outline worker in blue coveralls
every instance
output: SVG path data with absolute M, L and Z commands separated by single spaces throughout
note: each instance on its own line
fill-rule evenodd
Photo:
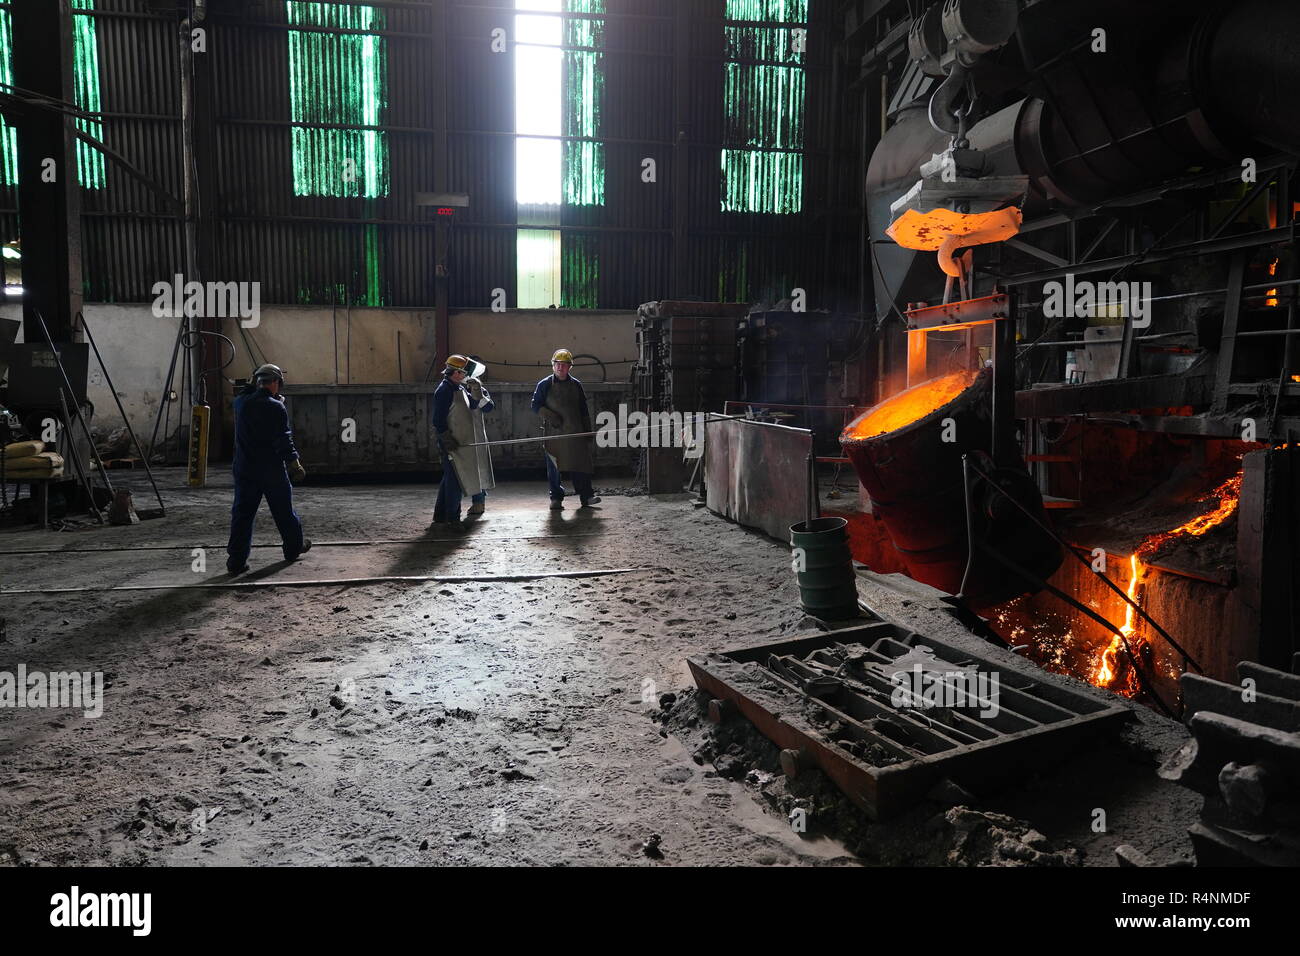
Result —
M 591 436 L 563 437 L 592 432 L 590 411 L 582 384 L 570 373 L 573 363 L 572 353 L 566 349 L 557 349 L 552 356 L 553 374 L 537 383 L 531 404 L 532 410 L 541 416 L 545 434 L 556 436 L 549 438 L 543 444 L 551 500 L 550 509 L 554 511 L 562 510 L 565 492 L 561 483 L 561 473 L 568 473 L 583 508 L 589 508 L 602 500 L 593 493 L 592 482 L 594 440 Z
M 227 563 L 227 571 L 233 575 L 247 572 L 255 517 L 264 496 L 282 540 L 284 559 L 292 562 L 311 549 L 311 540 L 304 537 L 301 522 L 293 507 L 291 479 L 300 482 L 307 476 L 294 443 L 288 412 L 280 395 L 284 382 L 283 372 L 278 366 L 267 364 L 256 369 L 253 379 L 234 399 L 235 431 L 235 450 L 233 463 L 234 497 Z
M 468 515 L 476 517 L 484 513 L 488 488 L 495 487 L 484 416 L 495 408 L 490 395 L 478 377 L 486 368 L 471 357 L 454 353 L 446 361 L 443 380 L 434 392 L 432 414 L 443 471 L 434 513 L 434 524 L 461 531 L 460 510 L 462 497 L 467 494 L 472 498 Z

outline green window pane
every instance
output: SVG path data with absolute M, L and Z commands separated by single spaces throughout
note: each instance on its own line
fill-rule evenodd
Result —
M 0 115 L 0 185 L 12 186 L 18 183 L 17 163 L 17 129 Z M 12 58 L 12 21 L 8 9 L 0 9 L 0 82 L 11 86 L 14 82 Z
M 354 127 L 377 127 L 387 100 L 386 40 L 378 35 L 322 33 L 309 28 L 324 27 L 357 30 L 376 30 L 384 27 L 383 9 L 371 6 L 285 0 L 289 24 L 297 28 L 288 33 L 290 117 L 293 124 L 326 124 L 333 129 L 309 125 L 295 125 L 291 131 L 294 189 L 296 195 L 379 198 L 389 194 L 388 144 L 384 131 Z
M 565 20 L 563 136 L 594 138 L 599 135 L 604 95 L 604 69 L 603 65 L 604 19 L 579 18 Z M 603 205 L 605 200 L 605 156 L 603 143 L 580 140 L 565 140 L 563 152 L 563 203 L 570 205 Z M 565 0 L 565 11 L 592 14 L 605 14 L 605 0 Z
M 562 287 L 561 308 L 597 308 L 597 295 L 599 275 L 597 248 L 596 240 L 591 236 L 566 235 L 562 242 L 561 283 Z
M 79 109 L 88 112 L 100 112 L 102 108 L 95 23 L 93 17 L 75 14 L 73 26 L 74 76 L 74 102 Z M 103 153 L 78 140 L 76 150 L 79 182 L 85 188 L 100 189 L 105 187 L 105 165 Z M 17 158 L 17 129 L 0 116 L 0 185 L 12 186 L 18 183 Z M 11 86 L 14 82 L 12 54 L 14 40 L 10 10 L 0 8 L 0 82 Z M 77 127 L 102 142 L 103 128 L 100 122 L 77 119 Z M 74 10 L 93 10 L 93 0 L 72 0 Z
M 760 23 L 807 23 L 807 0 L 727 0 L 726 15 L 729 20 L 751 22 L 724 25 L 725 50 L 730 61 L 724 65 L 724 147 L 721 152 L 721 203 L 723 211 L 789 214 L 800 212 L 802 203 L 804 127 L 806 88 L 804 71 L 805 53 L 795 45 L 793 27 L 764 26 Z
M 806 23 L 808 18 L 808 0 L 726 0 L 725 18 L 729 20 L 798 23 Z
M 366 296 L 363 305 L 377 307 L 383 305 L 379 227 L 374 224 L 368 224 L 365 228 L 365 258 L 366 280 Z
M 74 89 L 76 106 L 84 112 L 97 113 L 102 112 L 99 65 L 95 21 L 93 17 L 84 15 L 73 15 Z M 80 184 L 87 189 L 102 189 L 105 185 L 105 161 L 103 153 L 79 139 L 77 145 L 77 164 Z M 76 123 L 77 127 L 98 141 L 103 143 L 103 128 L 101 123 L 78 119 Z M 90 10 L 94 8 L 93 0 L 71 0 L 74 10 Z

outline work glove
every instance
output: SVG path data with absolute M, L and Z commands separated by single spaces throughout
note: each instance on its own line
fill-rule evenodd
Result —
M 457 439 L 448 432 L 440 435 L 439 439 L 442 444 L 444 449 L 449 452 L 457 449 L 461 446 Z
M 484 391 L 482 384 L 478 379 L 468 379 L 465 384 L 471 396 L 476 399 L 481 399 Z
M 293 482 L 302 482 L 308 474 L 299 459 L 295 459 L 288 464 L 288 473 Z

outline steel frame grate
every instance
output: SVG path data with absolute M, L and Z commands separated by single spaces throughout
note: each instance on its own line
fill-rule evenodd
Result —
M 991 790 L 1025 771 L 1060 756 L 1089 736 L 1132 716 L 1128 707 L 1070 690 L 935 639 L 908 633 L 890 623 L 881 622 L 691 658 L 688 662 L 697 686 L 748 718 L 772 743 L 797 755 L 801 764 L 818 766 L 852 799 L 876 820 L 904 811 L 946 778 L 975 793 Z M 997 705 L 924 706 L 893 674 L 917 672 L 942 695 L 979 687 L 982 673 L 986 690 L 997 675 Z M 894 706 L 896 694 L 907 704 Z

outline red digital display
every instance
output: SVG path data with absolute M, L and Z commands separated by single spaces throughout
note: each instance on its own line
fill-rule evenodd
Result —
M 454 216 L 455 212 L 453 207 L 439 207 L 437 210 L 437 215 L 442 216 Z

